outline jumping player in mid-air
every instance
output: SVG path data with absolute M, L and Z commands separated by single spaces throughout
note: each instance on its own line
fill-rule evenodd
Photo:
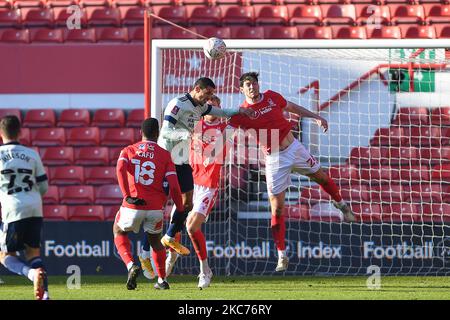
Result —
M 302 117 L 313 118 L 323 128 L 324 132 L 328 130 L 328 125 L 326 120 L 320 116 L 286 99 L 278 93 L 270 90 L 261 93 L 258 78 L 258 73 L 254 72 L 244 73 L 240 78 L 240 90 L 246 98 L 241 107 L 252 110 L 257 114 L 253 119 L 234 114 L 229 123 L 229 128 L 235 128 L 252 129 L 256 130 L 257 140 L 266 152 L 266 179 L 272 212 L 271 227 L 273 236 L 278 252 L 278 263 L 275 271 L 286 271 L 288 266 L 288 258 L 285 251 L 285 223 L 283 214 L 285 201 L 285 191 L 289 187 L 291 171 L 295 171 L 308 177 L 320 185 L 334 199 L 333 203 L 343 214 L 345 221 L 350 222 L 355 221 L 355 217 L 349 206 L 342 198 L 339 190 L 335 183 L 321 168 L 319 163 L 309 152 L 293 135 L 290 124 L 283 115 L 283 111 L 295 113 Z M 272 145 L 272 138 L 278 135 L 278 139 Z

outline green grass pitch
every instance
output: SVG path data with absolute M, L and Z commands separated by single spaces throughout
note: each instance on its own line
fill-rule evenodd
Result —
M 153 289 L 153 283 L 142 276 L 138 278 L 138 289 L 129 292 L 125 287 L 126 275 L 123 276 L 81 276 L 81 289 L 68 289 L 66 283 L 68 277 L 62 276 L 49 277 L 49 285 L 51 298 L 55 300 L 135 300 L 139 299 L 154 300 L 160 299 L 167 300 L 189 300 L 193 299 L 222 300 L 263 300 L 267 299 L 298 300 L 341 299 L 387 299 L 422 300 L 429 299 L 450 300 L 450 277 L 417 277 L 405 276 L 397 277 L 391 276 L 381 277 L 381 290 L 369 290 L 366 285 L 367 277 L 342 276 L 334 277 L 279 276 L 269 277 L 258 276 L 244 277 L 235 276 L 231 277 L 214 277 L 211 287 L 200 291 L 197 287 L 197 278 L 193 276 L 174 276 L 170 278 L 171 290 L 160 291 Z M 3 283 L 0 284 L 0 299 L 15 299 L 22 300 L 33 299 L 32 283 L 23 277 L 15 276 L 1 276 Z

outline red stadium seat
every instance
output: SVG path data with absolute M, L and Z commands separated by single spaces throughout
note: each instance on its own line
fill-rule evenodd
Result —
M 435 165 L 432 169 L 432 177 L 433 182 L 441 182 L 450 183 L 450 164 L 446 163 L 448 164 L 443 164 Z
M 389 128 L 380 128 L 376 130 L 374 137 L 371 141 L 371 146 L 394 146 L 405 145 L 409 142 L 407 137 L 405 136 L 402 127 L 396 127 L 392 126 Z
M 134 6 L 120 6 L 119 9 L 121 13 L 121 20 L 122 26 L 137 25 L 142 25 L 144 20 L 146 8 L 142 7 Z
M 292 26 L 265 26 L 264 31 L 265 29 L 265 34 L 264 38 L 267 39 L 297 39 L 298 37 L 298 32 L 296 27 Z
M 69 211 L 69 220 L 72 221 L 102 221 L 104 220 L 104 216 L 103 207 L 94 205 L 93 206 L 87 205 L 79 205 L 77 206 L 70 206 L 68 207 Z
M 357 18 L 355 22 L 361 25 L 381 23 L 379 24 L 385 24 L 389 23 L 391 18 L 389 6 L 385 5 L 378 5 L 376 6 L 372 4 L 362 4 L 358 5 L 355 5 L 356 13 Z
M 422 218 L 424 222 L 431 222 L 446 223 L 450 222 L 450 204 L 446 203 L 437 203 L 433 204 L 425 204 L 421 207 L 423 208 L 423 213 Z
M 282 24 L 287 25 L 289 20 L 288 10 L 286 6 L 282 5 L 254 5 L 255 15 L 255 22 L 257 25 L 272 24 Z
M 74 161 L 74 152 L 72 147 L 66 147 L 60 146 L 62 147 L 56 147 L 40 148 L 40 154 L 44 165 L 72 165 Z
M 382 221 L 382 210 L 380 205 L 378 204 L 369 204 L 364 203 L 362 204 L 352 203 L 351 206 L 352 210 L 355 214 L 356 221 L 362 222 L 365 223 L 378 223 Z
M 187 6 L 186 5 L 188 25 L 194 25 L 201 24 L 213 24 L 218 26 L 221 24 L 222 16 L 222 12 L 220 7 L 218 6 L 191 5 Z
M 29 43 L 30 41 L 30 37 L 29 30 L 27 29 L 20 30 L 16 29 L 7 29 L 2 32 L 1 33 L 1 42 L 23 43 Z
M 330 201 L 332 200 L 329 194 L 327 193 L 321 188 L 317 185 L 309 187 L 304 187 L 302 190 L 301 194 L 300 201 L 302 204 L 309 204 L 311 205 L 318 202 L 323 201 Z
M 98 127 L 80 127 L 74 128 L 66 129 L 67 135 L 67 145 L 72 146 L 94 146 L 99 145 L 100 141 L 100 131 Z
M 431 123 L 432 125 L 441 126 L 450 126 L 450 107 L 439 107 L 441 108 L 436 108 L 432 110 L 431 115 Z
M 341 195 L 343 199 L 349 202 L 357 202 L 359 203 L 364 202 L 368 202 L 370 199 L 370 192 L 368 186 L 367 186 L 363 184 L 353 184 L 348 187 L 342 187 L 341 191 Z
M 431 172 L 429 167 L 424 165 L 404 165 L 400 167 L 399 174 L 400 181 L 404 183 L 408 183 L 408 184 L 412 182 L 414 183 L 419 182 L 426 182 L 430 181 L 431 176 Z
M 86 10 L 87 18 L 87 22 L 88 26 L 104 26 L 108 25 L 115 26 L 120 26 L 120 11 L 118 8 L 108 7 L 98 7 L 94 6 L 92 7 L 88 7 L 84 10 Z
M 88 29 L 78 29 L 68 30 L 65 34 L 65 42 L 74 42 L 95 43 L 96 41 L 96 35 L 95 28 L 92 28 Z M 62 110 L 65 111 L 72 111 L 70 110 Z
M 56 9 L 54 8 L 64 7 L 66 8 L 72 5 L 78 5 L 80 1 L 76 0 L 47 0 L 46 2 L 47 6 Z
M 109 165 L 115 166 L 117 164 L 117 160 L 123 147 L 111 147 L 108 149 L 109 159 Z
M 127 116 L 126 123 L 126 127 L 129 127 L 140 128 L 144 118 L 144 109 L 134 109 L 129 111 Z
M 62 127 L 88 127 L 90 124 L 90 114 L 88 110 L 86 109 L 66 109 L 61 111 L 59 118 L 57 122 L 57 126 Z
M 19 9 L 5 8 L 0 8 L 0 27 L 17 27 L 21 26 L 21 13 Z
M 66 139 L 65 132 L 63 128 L 36 128 L 31 131 L 31 144 L 34 146 L 61 146 L 66 143 Z
M 90 204 L 94 203 L 94 190 L 93 186 L 81 185 L 77 185 L 75 186 L 65 186 L 59 188 L 60 196 L 60 204 Z
M 111 4 L 107 1 L 109 0 L 79 0 L 79 4 L 84 7 L 88 7 L 92 6 L 99 7 L 109 7 L 110 5 Z
M 231 39 L 231 31 L 230 27 L 226 26 L 225 27 L 205 26 L 196 26 L 198 33 L 208 38 L 215 37 L 217 37 L 221 39 Z
M 44 205 L 43 208 L 43 212 L 44 220 L 49 221 L 64 221 L 68 220 L 68 210 L 67 206 L 63 205 Z
M 423 164 L 432 165 L 443 163 L 449 163 L 450 161 L 450 146 L 445 146 L 447 147 L 437 147 L 421 148 L 421 161 Z
M 407 38 L 418 39 L 418 38 L 425 39 L 435 39 L 436 37 L 436 33 L 435 29 L 433 25 L 428 26 L 408 25 L 401 25 L 400 27 L 402 30 L 402 36 L 403 38 Z
M 397 26 L 384 26 L 381 28 L 375 28 L 372 26 L 366 26 L 367 34 L 369 39 L 400 39 L 402 38 L 401 29 Z
M 300 24 L 319 24 L 322 20 L 322 14 L 321 7 L 317 5 L 305 6 L 300 6 L 296 4 L 292 4 L 287 6 L 289 14 L 289 23 L 293 25 Z
M 84 147 L 82 148 L 74 148 L 74 164 L 79 165 L 105 165 L 105 166 L 109 164 L 109 151 L 107 147 Z
M 2 118 L 5 116 L 9 115 L 13 115 L 17 117 L 18 117 L 19 121 L 23 122 L 22 121 L 22 117 L 20 109 L 7 108 L 3 109 L 4 108 L 0 109 L 0 118 Z
M 119 186 L 117 185 L 102 185 L 95 188 L 95 204 L 107 204 L 105 205 L 112 204 L 120 205 L 122 203 L 123 197 L 122 193 Z
M 120 205 L 108 205 L 110 206 L 105 205 L 104 207 L 103 205 L 105 220 L 108 221 L 114 221 L 115 219 L 115 217 L 120 208 Z
M 62 185 L 75 185 L 84 184 L 84 168 L 81 166 L 61 166 L 57 167 L 49 167 L 49 178 L 51 184 Z
M 322 22 L 325 24 L 335 25 L 336 24 L 353 24 L 356 19 L 356 13 L 355 8 L 353 4 L 333 4 L 331 5 L 321 5 L 321 7 L 323 18 Z
M 117 184 L 116 168 L 112 166 L 103 166 L 99 167 L 85 167 L 85 183 L 90 185 L 109 184 Z
M 426 125 L 430 123 L 430 117 L 428 108 L 420 107 L 401 107 L 398 111 L 392 124 L 404 126 L 417 125 Z
M 399 4 L 394 5 L 390 5 L 391 13 L 392 18 L 391 21 L 396 24 L 418 24 L 422 23 L 425 19 L 425 14 L 424 9 L 421 5 Z
M 301 26 L 297 26 L 297 28 L 299 32 L 299 38 L 304 39 L 332 39 L 332 31 L 331 27 L 325 26 L 313 26 L 305 28 L 301 28 Z
M 341 166 L 337 166 L 329 167 L 328 169 L 328 173 L 331 178 L 339 185 L 349 185 L 356 182 L 359 178 L 359 174 L 358 169 L 351 165 L 343 165 Z
M 450 4 L 446 3 L 447 4 L 423 4 L 423 5 L 425 12 L 426 18 L 426 22 L 429 24 L 434 24 L 439 23 L 446 24 L 450 24 Z
M 53 26 L 54 20 L 54 14 L 52 9 L 48 8 L 43 8 L 32 7 L 28 8 L 21 8 L 22 21 L 22 25 L 27 27 L 34 26 L 46 26 L 50 27 Z
M 254 25 L 255 21 L 255 15 L 253 6 L 227 6 L 222 9 L 223 16 L 222 21 L 223 25 L 239 24 L 243 24 Z
M 28 128 L 21 128 L 21 132 L 19 138 L 19 142 L 24 145 L 26 146 L 30 146 L 31 144 L 31 136 L 30 129 Z
M 136 7 L 140 7 L 145 5 L 144 1 L 142 0 L 114 0 L 114 4 L 118 7 L 125 6 Z
M 338 25 L 330 27 L 332 28 L 333 38 L 336 39 L 367 39 L 366 28 L 361 26 L 341 26 Z
M 392 181 L 399 181 L 399 169 L 394 169 L 389 166 L 370 166 L 368 167 L 361 167 L 359 171 L 360 178 L 362 183 L 374 185 L 386 184 Z
M 165 19 L 177 24 L 187 26 L 187 15 L 185 6 L 152 6 L 153 13 L 158 16 Z M 153 19 L 153 23 L 156 25 L 166 25 L 166 23 L 158 19 Z
M 350 164 L 357 166 L 365 165 L 369 164 L 376 165 L 380 165 L 383 160 L 386 159 L 387 154 L 387 150 L 383 148 L 375 147 L 356 147 L 351 150 L 350 157 Z
M 424 183 L 422 184 L 414 184 L 410 186 L 404 186 L 404 194 L 405 200 L 409 200 L 414 203 L 426 203 L 435 202 L 439 203 L 444 201 L 443 187 L 439 184 L 435 183 Z
M 26 112 L 23 124 L 24 127 L 36 128 L 43 127 L 54 127 L 56 123 L 56 118 L 55 113 L 53 109 L 31 109 Z
M 163 38 L 172 39 L 196 39 L 197 37 L 196 35 L 186 30 L 189 30 L 195 33 L 197 32 L 196 27 L 190 27 L 185 30 L 175 27 L 162 27 L 163 37 Z
M 85 9 L 79 7 L 80 11 L 79 17 L 79 21 L 76 21 L 74 18 L 75 11 L 73 9 L 72 11 L 68 10 L 68 6 L 59 6 L 61 7 L 57 7 L 53 8 L 54 15 L 55 19 L 54 24 L 57 26 L 63 27 L 67 27 L 67 22 L 69 21 L 74 24 L 79 22 L 80 26 L 83 27 L 87 26 L 87 14 Z M 74 31 L 78 29 L 73 29 L 71 30 L 67 30 L 70 31 Z
M 125 124 L 125 112 L 121 109 L 97 109 L 94 114 L 91 125 L 101 127 L 123 127 Z
M 415 147 L 387 147 L 383 148 L 387 154 L 382 161 L 383 165 L 392 165 L 396 164 L 407 165 L 418 165 L 420 162 L 420 150 Z
M 382 215 L 382 222 L 399 223 L 409 223 L 417 221 L 420 217 L 420 213 L 417 205 L 410 203 L 391 203 L 382 205 L 383 214 Z
M 410 144 L 416 146 L 441 146 L 441 140 L 443 139 L 441 136 L 441 128 L 437 126 L 423 126 L 419 127 L 415 127 L 405 128 L 404 132 L 406 136 L 409 136 Z
M 134 134 L 134 130 L 131 128 L 108 128 L 100 130 L 102 144 L 106 146 L 125 146 L 131 144 L 135 142 Z
M 61 29 L 36 29 L 38 30 L 33 30 L 31 38 L 32 38 L 32 42 L 45 42 L 56 43 L 60 43 L 64 42 L 64 37 L 63 30 Z
M 48 191 L 45 194 L 42 199 L 44 204 L 59 204 L 59 190 L 58 186 L 54 185 L 49 185 Z
M 249 27 L 245 26 L 243 27 L 239 27 L 235 26 L 237 27 L 231 27 L 232 38 L 235 39 L 264 39 L 264 27 L 258 26 L 260 27 Z
M 127 42 L 129 41 L 128 30 L 127 28 L 111 27 L 106 27 L 102 28 L 96 28 L 96 33 L 97 41 L 100 42 Z
M 388 184 L 386 185 L 375 185 L 370 188 L 370 199 L 372 203 L 399 203 L 403 201 L 404 194 L 403 193 L 403 186 L 399 184 Z
M 450 38 L 450 25 L 446 24 L 435 24 L 436 36 L 439 38 Z

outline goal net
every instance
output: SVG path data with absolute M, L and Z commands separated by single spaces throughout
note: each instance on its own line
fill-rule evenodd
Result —
M 227 57 L 214 61 L 208 60 L 201 49 L 204 40 L 157 40 L 152 42 L 152 115 L 160 118 L 169 99 L 189 91 L 197 78 L 205 76 L 214 80 L 223 107 L 238 107 L 245 98 L 239 91 L 239 77 L 243 72 L 259 71 L 261 92 L 272 90 L 281 93 L 285 98 L 321 115 L 328 120 L 329 130 L 324 134 L 313 120 L 285 113 L 293 128 L 294 135 L 320 162 L 323 168 L 334 180 L 357 217 L 357 223 L 345 223 L 339 210 L 334 208 L 328 195 L 306 177 L 292 172 L 290 185 L 286 193 L 285 209 L 287 250 L 290 260 L 287 275 L 325 274 L 330 275 L 366 274 L 368 266 L 380 266 L 382 274 L 436 275 L 449 273 L 450 261 L 450 71 L 447 66 L 449 56 L 444 47 L 450 47 L 448 41 L 339 41 L 227 40 Z M 236 138 L 223 169 L 219 196 L 209 220 L 203 227 L 205 233 L 210 264 L 216 275 L 248 275 L 275 274 L 277 255 L 270 228 L 270 208 L 265 179 L 264 155 L 255 142 L 245 135 Z M 191 274 L 198 271 L 198 261 L 194 253 L 178 260 L 174 273 Z M 182 242 L 193 250 L 188 235 L 184 233 Z

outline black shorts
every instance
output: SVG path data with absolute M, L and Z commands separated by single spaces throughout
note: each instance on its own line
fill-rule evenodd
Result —
M 9 223 L 0 223 L 0 249 L 4 252 L 15 252 L 24 250 L 26 245 L 32 248 L 40 248 L 43 219 L 42 217 L 31 217 Z
M 175 165 L 176 169 L 177 176 L 180 187 L 182 193 L 185 193 L 193 190 L 194 188 L 194 184 L 192 170 L 191 166 L 188 164 L 183 164 L 181 165 Z

